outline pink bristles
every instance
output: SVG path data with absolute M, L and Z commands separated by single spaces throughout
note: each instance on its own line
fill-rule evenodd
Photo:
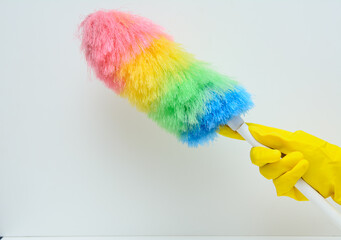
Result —
M 154 38 L 159 38 L 161 35 L 170 38 L 163 33 L 162 28 L 150 22 L 150 20 L 138 16 L 112 10 L 113 11 L 99 11 L 90 15 L 81 23 L 80 28 L 82 36 L 82 49 L 85 53 L 86 59 L 95 72 L 98 77 L 105 82 L 107 86 L 119 93 L 124 86 L 124 80 L 118 81 L 116 72 L 118 72 L 122 64 L 126 63 L 150 45 Z

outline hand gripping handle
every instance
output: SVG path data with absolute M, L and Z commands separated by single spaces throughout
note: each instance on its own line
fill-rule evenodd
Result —
M 295 186 L 304 196 L 310 200 L 328 215 L 337 226 L 341 229 L 341 213 L 327 201 L 313 188 L 301 178 L 298 181 Z M 268 147 L 263 145 L 256 140 L 251 134 L 248 127 L 240 116 L 238 116 L 231 119 L 227 124 L 233 131 L 237 131 L 248 143 L 254 147 L 262 146 L 263 147 Z

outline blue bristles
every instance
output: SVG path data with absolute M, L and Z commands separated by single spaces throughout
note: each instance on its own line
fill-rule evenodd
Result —
M 186 132 L 181 135 L 181 140 L 186 143 L 190 146 L 198 146 L 199 144 L 203 144 L 213 140 L 217 135 L 216 131 L 217 131 L 220 125 L 225 125 L 232 117 L 237 116 L 244 114 L 253 107 L 253 103 L 250 95 L 244 88 L 240 86 L 236 86 L 233 90 L 228 91 L 222 95 L 214 92 L 211 100 L 207 102 L 205 108 L 205 112 L 198 120 L 199 122 L 197 126 Z

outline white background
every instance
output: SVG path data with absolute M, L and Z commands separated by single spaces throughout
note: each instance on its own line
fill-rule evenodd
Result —
M 307 202 L 297 202 L 288 198 L 277 198 L 272 182 L 263 178 L 249 160 L 249 147 L 246 143 L 221 137 L 213 144 L 195 149 L 186 147 L 116 95 L 90 74 L 80 50 L 76 32 L 78 24 L 87 14 L 100 9 L 120 9 L 147 17 L 166 28 L 171 35 L 199 58 L 212 63 L 215 68 L 239 81 L 252 93 L 256 106 L 247 116 L 247 120 L 292 131 L 301 129 L 341 146 L 341 115 L 340 111 L 341 93 L 341 1 L 174 1 L 116 1 L 112 0 L 80 1 L 0 1 L 0 170 L 0 234 L 7 236 L 137 235 L 335 235 L 340 233 L 320 211 Z

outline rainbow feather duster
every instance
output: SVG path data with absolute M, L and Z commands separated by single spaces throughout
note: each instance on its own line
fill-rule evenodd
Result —
M 250 96 L 239 84 L 228 77 L 212 70 L 208 64 L 198 60 L 192 55 L 183 50 L 180 45 L 174 42 L 170 36 L 165 33 L 161 27 L 142 17 L 113 10 L 111 11 L 99 11 L 89 15 L 80 25 L 80 29 L 82 41 L 82 47 L 88 63 L 93 69 L 99 79 L 121 96 L 126 98 L 140 110 L 144 112 L 159 125 L 175 135 L 182 141 L 194 146 L 208 142 L 216 137 L 219 126 L 225 124 L 233 117 L 243 114 L 253 106 Z

